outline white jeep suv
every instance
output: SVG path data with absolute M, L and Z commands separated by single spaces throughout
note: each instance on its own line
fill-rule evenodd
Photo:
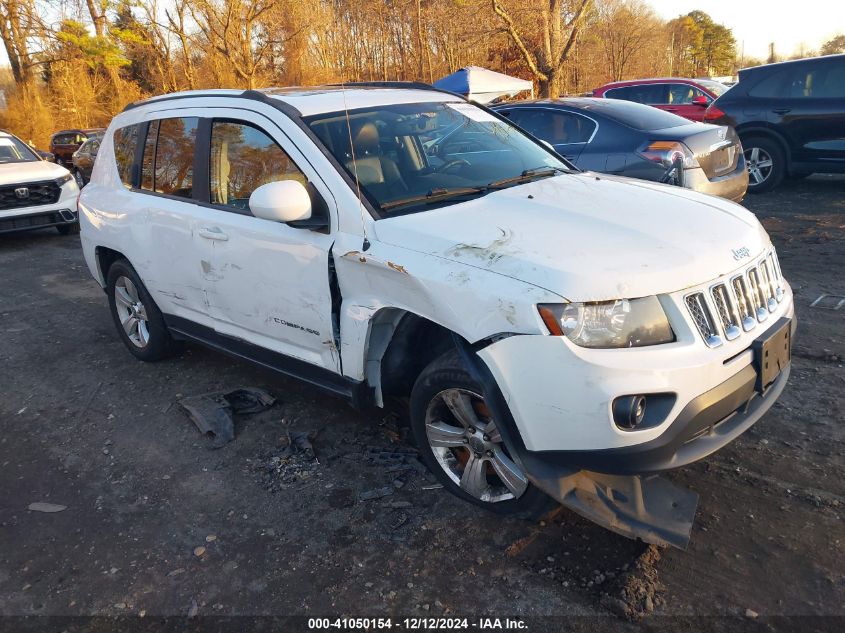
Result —
M 55 226 L 61 234 L 73 233 L 77 228 L 77 203 L 79 188 L 69 171 L 63 167 L 41 159 L 28 145 L 15 136 L 0 130 L 0 234 Z
M 177 93 L 133 104 L 114 119 L 105 134 L 90 182 L 80 194 L 82 241 L 89 270 L 106 291 L 118 333 L 134 356 L 152 362 L 173 353 L 179 340 L 197 341 L 314 384 L 360 405 L 382 405 L 390 395 L 409 399 L 412 431 L 422 457 L 444 486 L 460 497 L 499 512 L 532 512 L 545 505 L 548 495 L 615 531 L 654 542 L 686 544 L 696 497 L 651 474 L 702 459 L 736 438 L 758 420 L 780 394 L 788 377 L 793 316 L 792 296 L 768 236 L 752 213 L 727 200 L 652 183 L 582 172 L 495 113 L 424 84 L 373 83 L 257 91 L 224 90 Z M 431 142 L 451 130 L 447 143 Z

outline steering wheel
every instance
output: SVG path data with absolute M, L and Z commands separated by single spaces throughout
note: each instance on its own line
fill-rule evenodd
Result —
M 468 166 L 472 163 L 464 159 L 453 159 L 446 162 L 435 170 L 437 172 L 444 172 L 449 170 L 457 166 Z

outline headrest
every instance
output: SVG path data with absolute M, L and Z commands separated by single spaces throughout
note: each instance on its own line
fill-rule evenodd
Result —
M 356 154 L 356 158 L 360 158 L 369 155 L 374 155 L 378 153 L 379 147 L 379 135 L 378 130 L 375 124 L 366 120 L 365 122 L 353 123 L 352 128 L 352 136 L 354 149 Z

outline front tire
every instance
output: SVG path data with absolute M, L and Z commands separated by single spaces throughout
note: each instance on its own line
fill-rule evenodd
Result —
M 456 496 L 495 513 L 535 517 L 550 507 L 553 500 L 529 482 L 526 475 L 512 458 L 483 399 L 481 388 L 462 365 L 456 351 L 450 351 L 428 365 L 416 380 L 411 394 L 410 407 L 412 432 L 423 461 L 443 486 Z
M 775 140 L 763 137 L 752 137 L 742 141 L 743 149 L 749 176 L 748 193 L 762 193 L 770 191 L 781 183 L 786 173 L 786 164 L 785 155 L 780 145 Z
M 162 315 L 137 274 L 127 260 L 121 259 L 114 262 L 108 270 L 107 279 L 107 292 L 111 314 L 119 335 L 130 352 L 140 360 L 151 362 L 167 358 L 175 354 L 178 349 L 167 328 Z

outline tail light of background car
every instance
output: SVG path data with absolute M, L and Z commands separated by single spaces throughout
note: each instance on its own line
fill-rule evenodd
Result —
M 689 148 L 681 142 L 675 141 L 652 141 L 639 149 L 639 154 L 649 160 L 663 165 L 668 168 L 680 160 L 684 168 L 693 168 L 699 166 L 695 156 Z

